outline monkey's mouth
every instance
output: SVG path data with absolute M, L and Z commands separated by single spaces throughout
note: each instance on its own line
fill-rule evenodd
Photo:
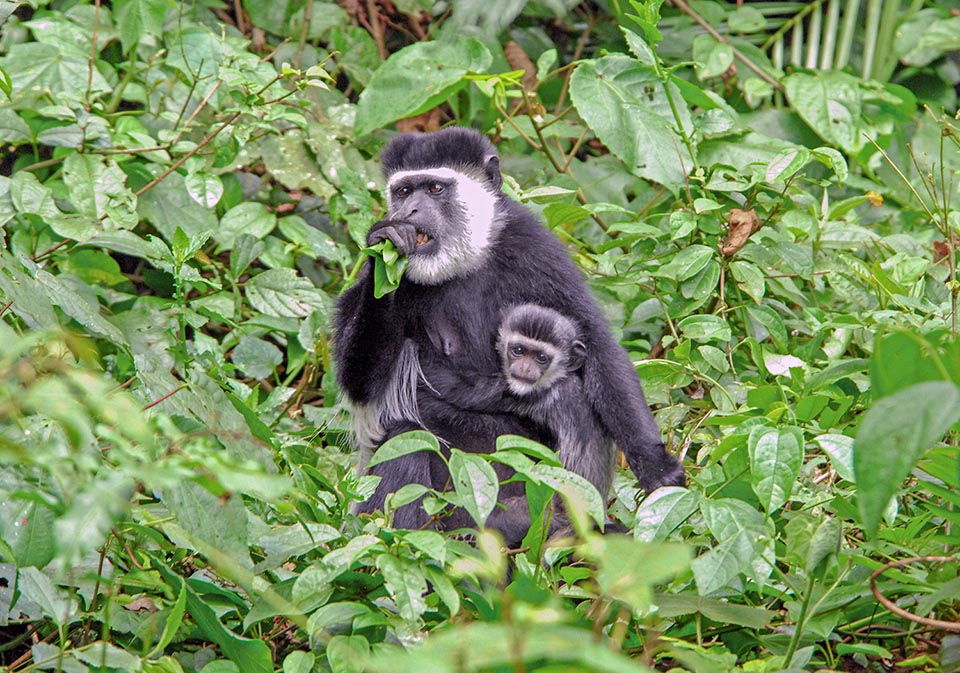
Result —
M 417 255 L 424 255 L 429 254 L 437 247 L 438 241 L 434 236 L 424 231 L 419 230 L 416 232 L 415 243 L 415 251 Z

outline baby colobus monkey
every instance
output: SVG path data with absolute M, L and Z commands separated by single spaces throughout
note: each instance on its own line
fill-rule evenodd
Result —
M 497 350 L 511 403 L 511 410 L 544 426 L 554 435 L 556 449 L 565 468 L 586 478 L 605 499 L 611 486 L 615 468 L 616 449 L 612 441 L 605 433 L 586 396 L 583 379 L 577 374 L 586 360 L 587 348 L 579 336 L 577 326 L 571 319 L 551 309 L 534 304 L 520 304 L 507 309 L 498 331 Z

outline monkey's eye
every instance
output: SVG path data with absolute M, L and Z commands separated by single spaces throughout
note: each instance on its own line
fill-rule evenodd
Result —
M 545 365 L 549 363 L 550 359 L 548 355 L 542 352 L 537 352 L 534 358 L 537 363 L 541 365 Z
M 403 198 L 409 196 L 413 191 L 411 187 L 407 186 L 402 186 L 395 189 L 394 194 L 399 197 Z
M 521 346 L 514 346 L 510 348 L 510 354 L 515 357 L 519 357 L 524 355 L 524 348 Z
M 429 193 L 435 195 L 439 194 L 443 192 L 445 188 L 443 184 L 439 183 L 432 183 L 428 188 Z

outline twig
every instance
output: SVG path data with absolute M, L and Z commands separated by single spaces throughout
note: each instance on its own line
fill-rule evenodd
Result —
M 878 602 L 891 612 L 909 621 L 933 628 L 960 633 L 960 623 L 923 617 L 914 614 L 902 609 L 880 592 L 876 584 L 876 579 L 887 570 L 921 562 L 929 562 L 950 563 L 959 561 L 958 557 L 942 556 L 917 556 L 887 563 L 871 573 L 870 580 L 871 591 Z
M 745 64 L 752 71 L 778 91 L 783 92 L 784 89 L 780 82 L 769 75 L 764 70 L 754 63 L 742 52 L 735 47 L 692 9 L 684 0 L 671 0 L 672 3 L 681 11 L 689 16 L 708 33 L 719 42 L 724 43 L 729 45 L 734 56 Z

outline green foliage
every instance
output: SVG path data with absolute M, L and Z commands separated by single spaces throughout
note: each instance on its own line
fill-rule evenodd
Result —
M 889 663 L 947 669 L 952 651 L 878 604 L 868 586 L 870 573 L 889 559 L 941 554 L 960 547 L 960 368 L 957 186 L 960 172 L 955 63 L 960 27 L 943 3 L 767 3 L 591 3 L 497 0 L 492 3 L 370 2 L 176 3 L 165 0 L 0 3 L 0 629 L 0 664 L 16 670 L 247 671 L 636 671 L 671 667 L 697 671 L 840 669 Z M 329 354 L 331 305 L 372 254 L 382 294 L 396 288 L 406 262 L 388 244 L 363 251 L 367 231 L 385 212 L 376 158 L 395 121 L 431 129 L 448 121 L 481 128 L 498 139 L 509 195 L 526 203 L 568 244 L 641 376 L 670 450 L 684 456 L 690 484 L 641 495 L 628 472 L 618 475 L 610 503 L 538 443 L 505 436 L 491 455 L 445 450 L 429 432 L 402 434 L 381 447 L 368 464 L 422 450 L 438 454 L 451 470 L 449 491 L 409 485 L 389 498 L 384 514 L 356 516 L 350 506 L 373 492 L 377 477 L 355 477 Z M 533 525 L 520 550 L 505 550 L 491 531 L 393 530 L 395 508 L 416 501 L 439 519 L 450 506 L 463 507 L 481 527 L 497 507 L 496 464 L 511 467 L 525 487 Z M 957 622 L 957 564 L 918 563 L 879 576 L 876 589 L 912 613 Z M 573 516 L 570 536 L 547 542 L 545 524 L 560 501 Z M 603 536 L 593 530 L 610 522 L 628 532 Z

